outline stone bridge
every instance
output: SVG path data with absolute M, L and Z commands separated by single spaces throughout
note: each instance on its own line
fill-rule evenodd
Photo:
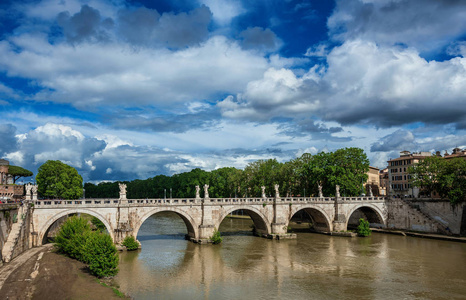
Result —
M 34 201 L 31 228 L 31 245 L 36 246 L 44 243 L 50 228 L 57 220 L 70 214 L 79 213 L 89 214 L 101 220 L 116 244 L 121 243 L 124 238 L 129 235 L 136 237 L 141 226 L 147 218 L 160 212 L 173 212 L 182 218 L 186 226 L 189 237 L 192 241 L 201 243 L 208 242 L 225 217 L 234 211 L 241 210 L 251 217 L 258 235 L 271 238 L 284 238 L 287 234 L 287 228 L 292 217 L 298 212 L 305 211 L 310 217 L 314 225 L 314 229 L 319 232 L 343 231 L 347 229 L 348 224 L 356 224 L 360 217 L 367 219 L 373 227 L 385 227 L 387 223 L 387 212 L 386 199 L 382 197 L 311 197 L 281 197 L 277 195 L 273 197 L 241 198 L 214 198 L 204 197 L 173 199 L 127 199 L 125 194 L 118 199 L 47 200 Z

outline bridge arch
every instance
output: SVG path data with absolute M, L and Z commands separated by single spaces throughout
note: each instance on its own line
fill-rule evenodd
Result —
M 192 238 L 197 239 L 199 235 L 198 234 L 198 225 L 190 215 L 183 211 L 175 208 L 169 207 L 164 207 L 160 208 L 155 208 L 150 210 L 141 217 L 137 223 L 137 224 L 133 230 L 134 236 L 137 238 L 138 233 L 143 223 L 151 216 L 161 212 L 173 212 L 180 216 L 184 222 L 186 226 L 188 231 L 188 235 Z
M 248 214 L 252 220 L 256 229 L 256 233 L 263 235 L 267 235 L 271 233 L 271 222 L 268 221 L 268 219 L 260 210 L 253 206 L 248 206 L 240 205 L 226 208 L 214 224 L 215 228 L 218 229 L 220 225 L 227 215 L 228 215 L 234 211 L 238 210 L 242 210 Z
M 51 226 L 58 220 L 63 217 L 73 214 L 78 213 L 88 214 L 97 218 L 104 224 L 109 234 L 115 243 L 114 235 L 112 227 L 105 217 L 98 213 L 92 210 L 86 209 L 77 208 L 75 209 L 67 209 L 63 211 L 56 214 L 48 220 L 41 228 L 38 234 L 38 239 L 39 237 L 38 243 L 42 246 L 45 235 L 48 231 Z
M 348 214 L 346 220 L 346 228 L 352 220 L 354 224 L 354 218 L 359 222 L 358 214 L 364 216 L 370 224 L 385 227 L 386 223 L 386 219 L 385 219 L 383 211 L 377 206 L 372 204 L 357 204 Z
M 301 206 L 293 207 L 291 211 L 287 226 L 288 226 L 291 220 L 295 214 L 299 212 L 304 210 L 308 214 L 312 220 L 314 224 L 314 230 L 321 232 L 328 232 L 332 231 L 331 223 L 332 223 L 330 218 L 326 212 L 321 208 L 315 205 L 305 205 Z

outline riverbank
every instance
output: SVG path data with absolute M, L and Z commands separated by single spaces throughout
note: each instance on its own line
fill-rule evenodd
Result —
M 4 265 L 0 269 L 0 295 L 2 295 L 2 299 L 123 299 L 130 299 L 124 296 L 120 297 L 111 289 L 111 281 L 100 280 L 88 273 L 86 265 L 78 261 L 56 253 L 53 250 L 53 245 L 50 244 L 31 249 L 22 254 L 9 263 Z
M 466 237 L 449 236 L 437 234 L 424 233 L 407 231 L 394 230 L 386 229 L 372 228 L 370 229 L 374 232 L 390 234 L 407 236 L 421 238 L 433 239 L 440 240 L 456 242 L 466 243 Z

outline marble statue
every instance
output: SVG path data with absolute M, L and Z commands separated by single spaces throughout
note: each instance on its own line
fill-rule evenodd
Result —
M 195 186 L 196 192 L 195 198 L 197 199 L 200 199 L 200 189 L 199 185 L 197 185 Z
M 209 194 L 208 191 L 209 185 L 205 184 L 204 187 L 204 198 L 209 198 Z
M 275 194 L 276 198 L 280 198 L 279 191 L 279 185 L 277 184 L 276 183 L 274 187 L 275 189 Z

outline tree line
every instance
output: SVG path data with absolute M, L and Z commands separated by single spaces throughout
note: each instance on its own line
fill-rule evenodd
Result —
M 362 193 L 363 183 L 367 182 L 367 173 L 369 169 L 369 161 L 363 150 L 359 148 L 343 148 L 330 153 L 323 152 L 313 155 L 306 153 L 295 159 L 282 163 L 275 159 L 259 160 L 249 163 L 243 170 L 231 167 L 220 168 L 212 171 L 205 171 L 198 168 L 172 176 L 160 175 L 143 180 L 125 181 L 127 188 L 127 195 L 128 199 L 161 198 L 167 197 L 180 198 L 193 198 L 196 192 L 195 185 L 201 186 L 201 197 L 203 197 L 202 185 L 209 184 L 209 196 L 213 198 L 260 197 L 262 193 L 261 186 L 265 187 L 266 196 L 274 196 L 275 191 L 274 186 L 278 183 L 280 196 L 318 196 L 318 185 L 321 184 L 324 196 L 335 196 L 335 185 L 340 185 L 340 195 L 345 196 L 356 196 Z M 96 185 L 88 182 L 84 184 L 86 198 L 119 198 L 118 182 L 103 182 Z

